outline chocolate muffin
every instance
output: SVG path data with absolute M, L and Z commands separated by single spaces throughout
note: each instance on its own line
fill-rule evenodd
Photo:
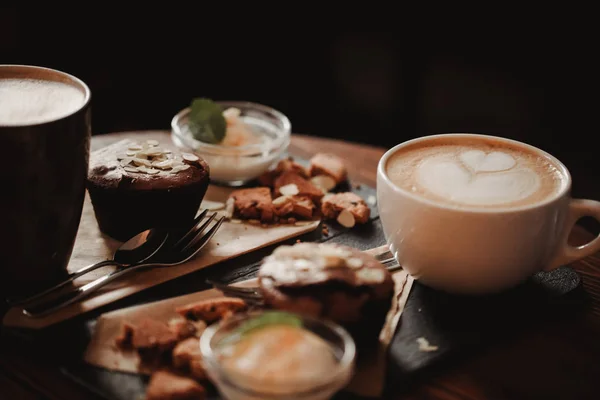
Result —
M 87 185 L 97 221 L 102 232 L 120 241 L 125 241 L 140 232 L 150 228 L 175 226 L 181 221 L 193 218 L 198 210 L 209 184 L 209 166 L 204 160 L 193 154 L 182 153 L 161 145 L 155 140 L 139 142 L 126 139 L 91 153 Z
M 292 246 L 280 246 L 269 256 L 264 259 L 258 272 L 259 284 L 267 305 L 277 309 L 285 310 L 333 320 L 346 328 L 353 337 L 358 347 L 363 348 L 377 344 L 379 335 L 391 306 L 394 290 L 393 279 L 385 267 L 372 256 L 350 247 L 335 244 L 315 243 L 298 243 Z

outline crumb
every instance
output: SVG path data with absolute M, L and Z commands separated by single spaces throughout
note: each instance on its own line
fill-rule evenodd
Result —
M 194 380 L 190 378 L 179 375 L 166 371 L 155 371 L 151 377 L 146 392 L 145 400 L 204 400 L 206 396 L 204 387 Z
M 128 322 L 123 322 L 121 326 L 121 331 L 115 339 L 115 347 L 123 349 L 128 349 L 132 347 L 132 339 L 135 328 L 135 326 Z
M 328 236 L 329 234 L 329 229 L 327 225 L 323 224 L 322 231 L 322 232 L 324 236 Z
M 215 298 L 203 300 L 182 306 L 176 308 L 176 312 L 185 318 L 194 321 L 202 320 L 207 323 L 211 323 L 219 320 L 231 312 L 243 311 L 247 308 L 247 304 L 242 299 L 230 297 L 222 297 L 218 298 Z
M 361 185 L 359 184 L 357 184 L 353 187 L 357 190 L 360 190 L 361 189 Z
M 192 322 L 182 318 L 176 318 L 169 321 L 168 325 L 171 330 L 177 337 L 178 341 L 184 340 L 190 337 L 194 337 L 197 332 L 197 328 Z
M 296 243 L 301 243 L 301 241 L 302 240 L 298 239 L 297 238 Z
M 326 219 L 336 219 L 343 210 L 347 210 L 353 215 L 356 222 L 364 224 L 364 223 L 368 222 L 370 215 L 370 209 L 363 199 L 359 196 L 351 192 L 332 194 L 325 197 L 322 202 L 321 211 Z

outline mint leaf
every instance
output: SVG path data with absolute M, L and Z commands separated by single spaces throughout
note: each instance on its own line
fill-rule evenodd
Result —
M 188 126 L 194 138 L 205 143 L 216 144 L 222 141 L 226 132 L 226 122 L 223 116 L 223 111 L 221 107 L 210 99 L 204 98 L 197 98 L 192 101 L 190 108 L 190 112 L 188 116 Z

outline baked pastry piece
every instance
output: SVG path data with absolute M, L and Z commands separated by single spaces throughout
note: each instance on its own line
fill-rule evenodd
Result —
M 231 193 L 228 200 L 233 202 L 233 206 L 231 212 L 234 217 L 242 219 L 255 219 L 267 223 L 273 222 L 275 216 L 270 189 L 266 187 L 259 187 L 255 188 L 249 188 L 236 190 Z
M 178 343 L 173 350 L 172 357 L 172 365 L 179 370 L 189 375 L 198 380 L 203 380 L 207 378 L 202 359 L 199 343 L 199 339 L 195 337 L 191 337 Z
M 209 324 L 222 319 L 237 312 L 246 311 L 247 305 L 242 299 L 230 297 L 220 297 L 203 300 L 178 307 L 175 311 L 180 315 L 187 319 L 194 321 L 203 321 Z
M 297 195 L 310 198 L 313 202 L 318 203 L 324 194 L 322 190 L 305 178 L 293 171 L 286 171 L 276 178 L 274 182 L 274 192 L 275 196 L 288 195 Z
M 192 154 L 180 153 L 170 148 L 165 147 L 152 140 L 137 142 L 126 139 L 91 153 L 87 184 L 87 188 L 93 205 L 96 218 L 102 232 L 120 241 L 125 241 L 143 230 L 156 227 L 173 225 L 183 220 L 192 219 L 196 214 L 208 187 L 210 173 L 208 164 L 202 159 Z
M 194 380 L 190 378 L 179 375 L 166 371 L 156 371 L 151 377 L 146 391 L 145 400 L 203 400 L 207 397 L 204 387 Z
M 332 177 L 337 185 L 347 180 L 347 172 L 344 161 L 339 157 L 334 154 L 328 153 L 316 153 L 310 160 L 309 174 L 314 177 L 321 175 L 326 175 Z
M 321 205 L 321 212 L 326 219 L 337 219 L 341 213 L 345 210 L 351 214 L 357 223 L 362 224 L 368 222 L 370 215 L 370 209 L 364 200 L 359 196 L 351 192 L 345 192 L 343 193 L 329 194 L 323 197 Z
M 290 246 L 286 245 L 278 247 L 272 254 L 263 260 L 258 275 L 260 289 L 267 304 L 277 309 L 306 314 L 321 318 L 328 318 L 341 324 L 350 332 L 359 346 L 363 347 L 376 343 L 391 304 L 394 290 L 394 285 L 391 275 L 384 266 L 372 256 L 350 247 L 333 244 L 303 242 Z
M 121 333 L 115 340 L 118 347 L 125 349 L 133 349 L 137 351 L 143 364 L 151 366 L 162 364 L 170 358 L 170 353 L 177 343 L 179 339 L 177 333 L 170 329 L 168 325 L 162 322 L 148 318 L 142 320 L 135 325 L 127 322 L 123 323 Z
M 308 196 L 281 196 L 273 200 L 273 204 L 276 215 L 280 217 L 297 217 L 305 219 L 311 219 L 313 216 L 316 208 L 313 202 Z
M 299 175 L 305 178 L 309 177 L 308 171 L 301 165 L 297 163 L 290 157 L 280 160 L 275 168 L 266 172 L 260 176 L 258 180 L 260 184 L 264 186 L 273 187 L 275 179 L 283 173 L 289 171 L 294 172 Z

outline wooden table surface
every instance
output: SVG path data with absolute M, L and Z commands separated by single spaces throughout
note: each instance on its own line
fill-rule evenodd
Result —
M 572 264 L 582 277 L 584 287 L 590 299 L 590 307 L 584 312 L 564 323 L 528 332 L 515 339 L 448 367 L 443 372 L 398 398 L 407 399 L 572 399 L 600 399 L 600 254 Z M 0 399 L 36 400 L 43 399 L 64 400 L 97 399 L 94 395 L 63 376 L 56 368 L 54 360 L 42 359 L 21 350 L 15 351 L 9 339 L 3 338 L 0 342 Z M 290 149 L 291 154 L 303 157 L 308 157 L 318 151 L 329 151 L 348 159 L 349 174 L 351 181 L 375 186 L 377 162 L 386 149 L 300 135 L 294 135 Z M 100 147 L 127 133 L 93 136 L 92 148 Z M 576 226 L 571 238 L 572 243 L 583 243 L 590 240 L 592 234 Z M 157 131 L 149 134 L 158 135 L 165 134 Z

